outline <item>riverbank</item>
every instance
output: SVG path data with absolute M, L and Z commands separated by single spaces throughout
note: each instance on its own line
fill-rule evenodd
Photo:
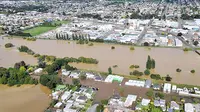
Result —
M 0 85 L 0 106 L 0 112 L 42 112 L 48 107 L 51 100 L 48 96 L 48 95 L 50 91 L 49 89 L 41 85 L 23 85 L 19 87 L 13 86 L 14 87 L 10 87 L 6 85 Z

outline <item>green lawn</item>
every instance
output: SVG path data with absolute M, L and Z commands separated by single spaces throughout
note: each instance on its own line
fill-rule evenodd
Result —
M 63 24 L 66 24 L 70 22 L 68 21 L 64 20 L 66 21 L 57 21 L 52 23 L 61 24 L 59 23 Z
M 26 33 L 29 33 L 33 36 L 40 35 L 41 34 L 49 31 L 57 28 L 58 27 L 60 26 L 55 27 L 57 26 L 47 27 L 49 26 L 38 26 L 24 31 L 22 32 Z M 54 23 L 58 24 L 66 24 L 70 22 L 68 21 L 57 21 L 53 22 L 54 25 Z
M 33 36 L 35 36 L 46 32 L 54 29 L 58 27 L 49 27 L 41 26 L 37 26 L 39 27 L 35 27 L 24 31 L 24 33 L 29 33 Z

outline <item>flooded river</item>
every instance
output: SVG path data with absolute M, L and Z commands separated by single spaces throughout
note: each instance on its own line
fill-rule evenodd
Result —
M 32 57 L 25 54 L 22 54 L 16 51 L 16 48 L 8 49 L 8 50 L 4 48 L 4 44 L 10 42 L 17 46 L 25 45 L 37 53 L 42 54 L 50 55 L 54 55 L 58 57 L 78 57 L 82 56 L 87 57 L 91 57 L 99 60 L 99 64 L 97 65 L 75 64 L 71 64 L 79 68 L 86 69 L 90 69 L 99 71 L 103 71 L 107 72 L 109 66 L 118 65 L 118 68 L 113 68 L 113 72 L 116 73 L 128 75 L 130 71 L 129 66 L 132 64 L 138 65 L 141 67 L 137 70 L 144 71 L 146 63 L 147 57 L 149 55 L 156 60 L 156 67 L 155 72 L 161 74 L 162 76 L 166 76 L 168 74 L 173 77 L 173 82 L 180 83 L 189 84 L 200 85 L 199 79 L 200 77 L 200 56 L 199 56 L 193 52 L 189 52 L 185 53 L 179 48 L 153 48 L 149 50 L 143 47 L 135 47 L 135 51 L 130 51 L 129 46 L 121 45 L 105 44 L 99 43 L 95 43 L 94 46 L 83 45 L 79 45 L 74 42 L 70 42 L 70 45 L 67 41 L 47 40 L 28 41 L 21 39 L 8 39 L 4 38 L 4 40 L 0 39 L 0 65 L 7 67 L 12 65 L 16 62 L 22 60 L 30 64 L 36 64 L 36 60 Z M 191 74 L 189 71 L 193 69 L 197 70 L 195 74 Z M 176 73 L 177 68 L 183 69 L 181 73 Z M 115 46 L 115 50 L 111 50 L 111 46 Z
M 44 110 L 48 107 L 50 102 L 50 97 L 49 99 L 48 94 L 47 96 L 49 90 L 48 89 L 39 85 L 35 86 L 36 85 L 23 85 L 20 87 L 9 87 L 5 85 L 0 85 L 0 105 L 0 112 L 44 112 Z M 47 94 L 45 94 L 46 92 Z

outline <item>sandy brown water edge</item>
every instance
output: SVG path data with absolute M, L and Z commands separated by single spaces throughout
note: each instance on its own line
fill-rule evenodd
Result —
M 39 85 L 23 85 L 19 87 L 15 87 L 17 86 L 10 87 L 6 85 L 0 85 L 0 112 L 44 112 L 44 110 L 48 107 L 51 100 L 49 96 L 48 98 L 48 94 L 50 93 L 50 90 L 47 88 L 43 86 Z

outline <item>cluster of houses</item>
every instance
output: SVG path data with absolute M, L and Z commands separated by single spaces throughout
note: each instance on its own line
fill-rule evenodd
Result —
M 99 38 L 104 40 L 105 41 L 113 41 L 123 43 L 130 43 L 137 44 L 137 42 L 145 26 L 151 20 L 130 19 L 118 19 L 117 21 L 113 22 L 108 22 L 101 20 L 82 19 L 74 18 L 74 21 L 68 24 L 62 26 L 52 31 L 46 33 L 39 37 L 43 38 L 47 38 L 56 39 L 57 36 L 64 37 L 72 40 L 74 35 L 75 36 L 82 37 L 85 39 L 95 39 Z M 200 22 L 198 19 L 192 22 L 186 21 L 183 25 L 183 29 L 179 29 L 179 23 L 175 21 L 169 20 L 164 21 L 162 20 L 154 19 L 153 24 L 152 22 L 153 29 L 150 28 L 147 31 L 144 35 L 144 36 L 141 43 L 144 44 L 146 41 L 149 45 L 160 46 L 171 46 L 182 47 L 183 43 L 178 39 L 170 34 L 164 33 L 165 32 L 171 32 L 178 33 L 180 32 L 184 34 L 191 34 L 192 38 L 186 37 L 189 40 L 195 41 L 199 41 L 200 29 L 199 31 Z M 126 20 L 129 24 L 128 28 L 124 26 Z M 153 28 L 157 28 L 158 27 L 160 31 L 159 33 L 156 29 Z
M 82 87 L 78 88 L 75 86 L 72 87 L 74 88 L 68 89 L 70 88 L 65 86 L 67 85 L 57 85 L 57 88 L 56 86 L 55 91 L 53 91 L 51 95 L 53 100 L 57 100 L 57 102 L 51 109 L 56 111 L 57 112 L 78 112 L 82 109 L 86 109 L 87 111 L 88 106 L 91 106 L 92 104 L 87 102 L 91 102 L 89 101 L 92 100 L 95 93 L 95 92 L 92 88 Z
M 129 94 L 125 99 L 118 96 L 115 96 L 110 99 L 107 108 L 108 106 L 108 110 L 116 112 L 132 112 L 132 110 L 135 110 L 142 111 L 144 108 L 149 109 L 151 104 L 152 105 L 151 108 L 159 108 L 164 112 L 173 112 L 177 111 L 184 110 L 184 112 L 199 112 L 200 110 L 200 104 L 188 103 L 184 103 L 184 105 L 182 108 L 181 106 L 178 102 L 174 101 L 170 101 L 168 104 L 167 101 L 164 99 L 157 99 L 153 100 L 145 98 L 137 97 L 137 95 L 135 95 Z
M 5 33 L 17 31 L 22 30 L 29 29 L 40 25 L 46 21 L 49 20 L 61 20 L 65 18 L 66 17 L 61 16 L 57 14 L 48 13 L 44 13 L 35 11 L 28 11 L 24 12 L 19 12 L 15 14 L 5 15 L 7 14 L 0 14 L 0 24 L 4 25 L 1 27 L 4 29 Z

